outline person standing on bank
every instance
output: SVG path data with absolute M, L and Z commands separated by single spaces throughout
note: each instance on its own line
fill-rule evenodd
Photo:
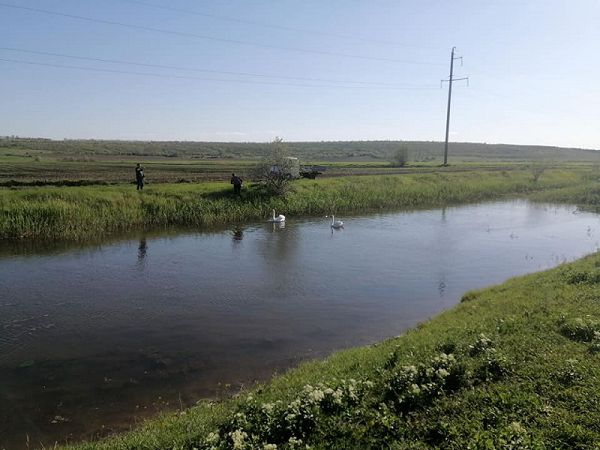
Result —
M 142 167 L 140 163 L 137 163 L 135 170 L 136 180 L 137 186 L 137 190 L 143 190 L 144 184 L 144 168 Z
M 241 189 L 243 181 L 240 177 L 235 175 L 235 173 L 232 173 L 231 181 L 230 181 L 233 186 L 235 196 L 236 195 L 241 196 Z

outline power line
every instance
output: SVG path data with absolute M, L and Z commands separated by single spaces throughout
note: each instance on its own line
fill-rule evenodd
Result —
M 108 59 L 67 54 L 6 47 L 0 47 L 0 50 L 38 55 L 59 57 L 80 60 L 100 62 L 114 64 L 119 64 L 143 67 L 209 73 L 228 75 L 256 77 L 316 82 L 368 85 L 401 88 L 429 88 L 433 86 L 419 85 L 413 85 L 393 83 L 362 81 L 332 79 L 307 77 L 281 76 L 247 72 L 222 71 L 218 70 L 196 68 L 170 65 L 145 63 L 113 59 Z
M 321 88 L 364 89 L 399 90 L 438 90 L 438 88 L 416 87 L 389 87 L 367 86 L 324 85 L 292 83 L 288 83 L 269 81 L 224 79 L 204 77 L 199 77 L 169 74 L 163 74 L 147 72 L 128 71 L 102 68 L 95 68 L 79 66 L 19 60 L 6 58 L 0 58 L 0 61 L 20 64 L 49 67 L 87 71 L 107 73 L 125 74 L 158 78 L 183 79 L 190 80 L 211 81 L 227 83 L 252 84 L 301 87 L 306 88 Z
M 204 17 L 214 20 L 235 23 L 244 24 L 253 26 L 273 29 L 313 35 L 325 36 L 334 38 L 381 45 L 398 46 L 410 48 L 434 49 L 438 50 L 442 48 L 439 47 L 427 46 L 419 46 L 396 42 L 383 40 L 379 40 L 361 37 L 327 32 L 273 24 L 230 17 L 223 16 L 181 8 L 156 4 L 139 0 L 116 0 L 123 2 L 151 7 L 158 9 L 180 13 Z
M 321 55 L 366 60 L 388 62 L 421 65 L 432 65 L 437 66 L 441 64 L 436 63 L 408 60 L 401 60 L 390 58 L 350 54 L 344 53 L 332 52 L 324 50 L 316 50 L 293 47 L 280 46 L 233 39 L 221 38 L 187 32 L 131 24 L 84 16 L 53 11 L 37 8 L 21 6 L 5 3 L 0 3 L 0 6 L 20 10 L 84 21 L 133 29 L 159 33 L 200 39 L 218 42 L 263 48 Z
M 452 89 L 453 81 L 466 80 L 468 85 L 469 77 L 459 78 L 454 78 L 453 73 L 454 65 L 454 61 L 460 59 L 462 66 L 463 57 L 455 57 L 455 52 L 456 48 L 454 46 L 451 51 L 450 66 L 450 72 L 448 80 L 443 80 L 441 82 L 447 81 L 449 84 L 448 97 L 447 116 L 445 137 L 444 156 L 444 166 L 447 166 L 448 154 L 449 127 L 450 121 L 451 101 Z

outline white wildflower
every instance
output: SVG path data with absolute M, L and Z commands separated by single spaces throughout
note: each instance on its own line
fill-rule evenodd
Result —
M 265 403 L 263 404 L 262 405 L 262 410 L 267 413 L 271 413 L 274 409 L 275 408 L 275 404 L 273 403 Z
M 353 385 L 349 385 L 351 386 L 348 386 L 348 397 L 353 400 L 357 400 L 358 398 L 358 397 L 355 391 L 355 387 Z
M 323 400 L 325 395 L 323 391 L 319 389 L 316 388 L 308 394 L 308 399 L 314 403 L 318 403 Z
M 418 395 L 421 391 L 420 387 L 416 384 L 412 384 L 410 388 L 410 392 L 415 395 Z
M 288 444 L 291 449 L 294 449 L 302 445 L 302 440 L 294 437 L 290 437 L 288 441 Z
M 218 442 L 220 437 L 218 432 L 210 432 L 206 438 L 206 442 L 209 444 L 213 444 Z
M 443 379 L 444 378 L 451 374 L 446 370 L 443 368 L 439 368 L 436 372 L 436 374 L 438 377 Z
M 413 365 L 409 365 L 411 366 L 405 366 L 402 368 L 405 372 L 409 373 L 413 373 L 416 374 L 417 372 L 417 368 Z
M 510 424 L 508 428 L 513 432 L 517 434 L 522 434 L 526 433 L 526 429 L 518 422 L 515 421 Z
M 334 403 L 338 404 L 338 405 L 342 403 L 343 396 L 343 392 L 339 389 L 337 389 L 333 392 L 332 397 L 333 397 Z
M 230 434 L 231 437 L 233 442 L 233 446 L 234 450 L 240 450 L 244 448 L 245 444 L 245 440 L 248 436 L 247 433 L 241 430 L 236 430 L 231 433 Z
M 301 403 L 302 402 L 298 399 L 297 399 L 293 401 L 289 404 L 290 408 L 297 409 L 300 407 Z

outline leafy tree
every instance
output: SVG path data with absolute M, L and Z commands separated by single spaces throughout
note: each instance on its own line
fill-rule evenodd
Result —
M 408 161 L 409 155 L 408 147 L 403 144 L 396 149 L 392 155 L 391 164 L 395 167 L 402 167 L 406 165 Z
M 269 150 L 267 154 L 254 169 L 254 177 L 262 186 L 265 191 L 270 195 L 284 196 L 291 191 L 291 179 L 290 172 L 293 163 L 289 158 L 289 151 L 287 145 L 281 137 L 276 137 L 269 145 Z

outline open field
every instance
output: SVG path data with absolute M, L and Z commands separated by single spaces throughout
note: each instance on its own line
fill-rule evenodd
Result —
M 529 168 L 515 168 L 509 171 L 491 170 L 476 170 L 461 172 L 330 178 L 319 180 L 299 180 L 294 183 L 294 191 L 285 198 L 267 196 L 251 185 L 245 189 L 241 199 L 233 196 L 229 183 L 211 182 L 196 184 L 173 184 L 151 185 L 141 192 L 129 185 L 74 187 L 4 188 L 0 201 L 0 239 L 61 239 L 74 240 L 136 229 L 151 229 L 179 226 L 199 227 L 266 219 L 273 208 L 291 217 L 303 215 L 315 215 L 400 208 L 411 208 L 479 201 L 510 195 L 514 196 L 551 189 L 580 186 L 596 176 L 594 171 L 584 166 L 578 168 L 546 169 L 537 181 Z
M 113 155 L 139 157 L 146 156 L 158 156 L 166 158 L 211 159 L 256 159 L 269 153 L 269 143 L 199 142 L 110 141 L 90 140 L 67 140 L 57 141 L 45 139 L 10 138 L 0 138 L 0 155 L 28 155 L 32 157 L 59 155 L 63 157 L 89 157 L 105 155 Z M 290 142 L 286 143 L 291 153 L 306 161 L 324 160 L 329 161 L 380 161 L 387 162 L 391 154 L 402 145 L 409 150 L 410 160 L 416 162 L 441 161 L 444 143 L 429 141 L 331 141 L 329 142 Z M 600 156 L 596 151 L 581 149 L 509 144 L 461 143 L 450 143 L 450 155 L 461 161 L 529 161 L 536 160 L 600 162 Z
M 53 156 L 35 159 L 24 157 L 0 155 L 0 186 L 8 187 L 29 186 L 59 186 L 106 185 L 124 183 L 133 183 L 135 163 L 141 162 L 145 168 L 147 184 L 178 183 L 192 183 L 208 181 L 228 181 L 233 171 L 246 179 L 251 178 L 252 171 L 258 160 L 197 160 L 174 158 L 140 157 L 96 156 L 92 158 L 64 158 Z M 381 175 L 441 172 L 439 173 L 487 170 L 508 171 L 541 164 L 545 167 L 578 168 L 585 166 L 590 166 L 590 162 L 554 162 L 536 163 L 483 161 L 477 162 L 462 162 L 443 168 L 436 162 L 412 162 L 403 167 L 392 167 L 388 161 L 320 161 L 304 161 L 303 164 L 320 167 L 322 171 L 320 178 L 359 175 Z
M 599 335 L 600 255 L 595 255 L 549 271 L 510 280 L 501 285 L 465 294 L 462 303 L 402 336 L 368 347 L 339 352 L 325 360 L 305 364 L 263 386 L 222 402 L 204 402 L 193 408 L 150 421 L 138 430 L 103 441 L 73 446 L 78 449 L 147 449 L 354 448 L 392 448 L 396 449 L 441 448 L 458 449 L 471 448 L 556 449 L 595 448 L 600 441 L 600 404 L 597 397 L 600 386 Z
M 226 180 L 233 171 L 248 178 L 257 161 L 269 153 L 269 143 L 144 142 L 106 141 L 54 141 L 39 139 L 0 139 L 0 186 L 39 185 L 72 185 L 105 184 L 132 182 L 135 163 L 140 162 L 146 167 L 147 180 L 150 184 Z M 588 150 L 530 146 L 453 143 L 450 147 L 450 161 L 453 167 L 439 168 L 443 152 L 443 144 L 438 142 L 409 142 L 375 141 L 371 142 L 324 142 L 286 143 L 289 153 L 300 158 L 302 165 L 316 165 L 325 168 L 324 176 L 369 175 L 417 172 L 474 170 L 484 168 L 502 170 L 509 170 L 524 164 L 541 164 L 552 166 L 569 164 L 570 166 L 600 164 L 600 153 Z M 390 166 L 390 157 L 401 145 L 408 148 L 409 159 L 407 167 L 399 168 Z
M 595 256 L 543 273 L 511 280 L 503 285 L 465 295 L 464 303 L 404 335 L 373 346 L 340 352 L 326 360 L 305 364 L 261 387 L 221 402 L 201 402 L 197 407 L 151 420 L 138 430 L 103 441 L 76 445 L 82 449 L 180 449 L 283 448 L 434 448 L 593 448 L 600 443 L 600 408 L 596 399 L 600 372 L 597 354 L 599 343 L 598 305 L 600 256 Z M 377 160 L 323 161 L 332 176 L 323 179 L 294 181 L 294 190 L 285 198 L 268 197 L 249 183 L 241 199 L 231 196 L 231 187 L 226 180 L 231 171 L 245 173 L 255 162 L 250 160 L 141 157 L 151 181 L 142 193 L 126 183 L 139 156 L 98 155 L 67 160 L 55 153 L 33 156 L 3 153 L 1 181 L 84 180 L 105 185 L 57 187 L 53 186 L 0 188 L 0 239 L 52 239 L 76 241 L 133 230 L 207 226 L 266 219 L 272 208 L 293 216 L 436 206 L 524 195 L 535 200 L 576 203 L 592 208 L 600 205 L 596 161 L 572 159 L 570 163 L 544 162 L 542 175 L 535 179 L 539 162 L 472 160 L 443 169 L 430 160 L 399 169 Z M 197 184 L 172 182 L 177 181 L 205 181 Z

